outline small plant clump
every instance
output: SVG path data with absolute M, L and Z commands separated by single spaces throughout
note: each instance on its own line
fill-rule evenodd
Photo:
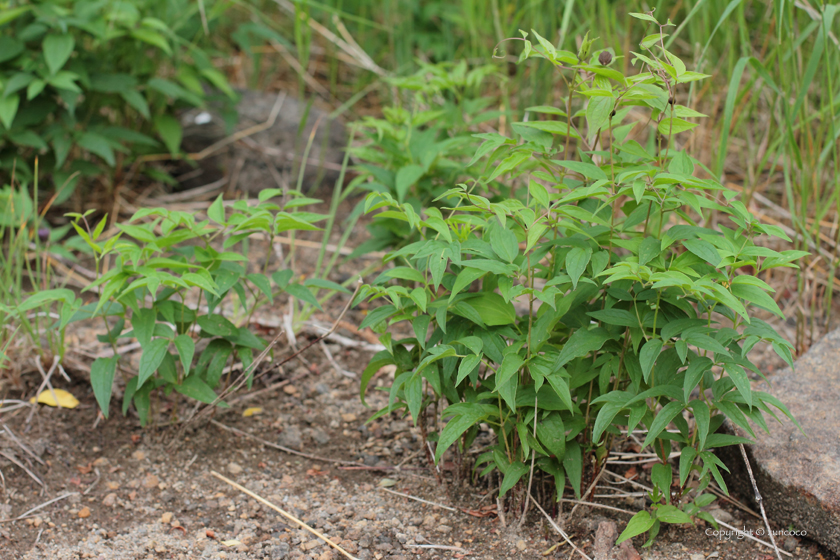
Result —
M 81 175 L 90 179 L 134 160 L 138 155 L 166 151 L 174 155 L 179 153 L 183 131 L 175 112 L 180 107 L 203 106 L 214 90 L 230 103 L 236 96 L 223 73 L 214 67 L 210 56 L 196 41 L 207 32 L 202 26 L 216 25 L 226 8 L 225 3 L 210 3 L 202 16 L 200 6 L 188 0 L 74 1 L 53 0 L 37 2 L 17 2 L 17 7 L 4 8 L 0 18 L 0 170 L 8 174 L 14 169 L 19 180 L 31 182 L 35 174 L 27 162 L 40 155 L 41 170 L 52 178 L 58 192 L 57 204 L 71 195 Z
M 282 292 L 309 307 L 322 308 L 315 295 L 319 289 L 349 293 L 347 289 L 326 279 L 312 278 L 301 283 L 293 280 L 293 271 L 280 265 L 269 271 L 270 255 L 262 266 L 248 265 L 248 240 L 255 235 L 272 243 L 277 234 L 320 229 L 315 224 L 327 217 L 298 209 L 315 201 L 290 190 L 278 203 L 271 200 L 283 193 L 278 189 L 264 189 L 255 205 L 243 200 L 226 205 L 221 196 L 208 208 L 208 220 L 198 221 L 192 213 L 157 208 L 140 210 L 127 222 L 116 225 L 120 232 L 103 238 L 107 215 L 93 226 L 84 214 L 71 214 L 73 226 L 95 260 L 97 278 L 85 290 L 98 292 L 98 300 L 83 306 L 79 298 L 62 313 L 62 324 L 88 318 L 101 318 L 106 328 L 98 339 L 114 347 L 114 356 L 95 359 L 90 370 L 92 387 L 103 414 L 108 417 L 113 381 L 117 371 L 123 372 L 126 384 L 122 405 L 124 415 L 133 402 L 143 425 L 148 421 L 153 394 L 158 390 L 168 396 L 173 390 L 199 402 L 228 406 L 217 398 L 218 387 L 231 387 L 231 371 L 240 363 L 250 389 L 253 378 L 254 351 L 261 352 L 268 344 L 246 327 L 255 310 Z M 137 372 L 120 366 L 117 342 L 126 338 L 136 338 L 142 350 Z
M 762 223 L 675 140 L 705 116 L 678 102 L 686 84 L 709 77 L 691 70 L 663 45 L 664 29 L 650 14 L 630 14 L 654 28 L 631 56 L 638 73 L 626 76 L 611 64 L 618 57 L 609 49 L 593 51 L 594 40 L 585 39 L 578 53 L 560 50 L 533 31 L 534 44 L 523 31 L 521 61 L 536 58 L 555 67 L 568 92 L 556 106 L 532 107 L 529 113 L 547 118 L 513 124 L 514 137 L 485 132 L 473 159 L 484 161 L 486 170 L 471 183 L 452 187 L 419 210 L 390 188 L 368 195 L 365 205 L 376 221 L 401 221 L 404 235 L 418 235 L 419 239 L 386 255 L 391 267 L 362 289 L 355 301 L 383 302 L 368 313 L 361 326 L 381 332 L 386 349 L 375 355 L 360 380 L 363 402 L 372 376 L 385 364 L 397 366 L 387 404 L 373 418 L 399 411 L 409 414 L 435 444 L 436 462 L 452 447 L 465 454 L 484 425 L 495 433 L 495 442 L 474 461 L 482 476 L 498 470 L 502 497 L 521 481 L 529 489 L 536 469 L 554 478 L 558 500 L 568 482 L 578 500 L 605 463 L 615 439 L 638 430 L 660 460 L 652 469 L 651 507 L 634 515 L 619 541 L 649 531 L 651 544 L 663 523 L 690 523 L 693 516 L 715 523 L 702 509 L 716 498 L 705 490 L 713 479 L 726 491 L 715 448 L 749 441 L 717 430 L 726 419 L 753 435 L 751 422 L 766 429 L 765 414 L 790 413 L 773 395 L 752 389 L 748 372 L 763 376 L 746 354 L 760 341 L 767 342 L 790 365 L 792 346 L 753 313 L 757 308 L 781 315 L 768 285 L 756 276 L 775 267 L 793 267 L 803 251 L 774 251 L 756 243 L 763 235 L 788 239 L 779 227 Z M 482 187 L 494 181 L 506 181 L 514 195 L 496 203 Z M 397 324 L 412 334 L 401 336 L 384 331 Z M 677 471 L 673 473 L 668 457 L 680 451 Z M 726 219 L 713 226 L 708 220 L 711 211 Z

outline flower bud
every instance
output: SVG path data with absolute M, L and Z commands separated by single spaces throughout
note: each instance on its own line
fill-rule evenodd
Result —
M 608 66 L 612 62 L 613 58 L 612 54 L 608 51 L 602 51 L 599 56 L 598 60 L 602 66 Z

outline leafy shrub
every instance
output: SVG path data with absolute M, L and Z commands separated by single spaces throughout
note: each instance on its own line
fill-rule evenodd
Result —
M 361 120 L 361 128 L 368 142 L 352 149 L 352 153 L 360 162 L 357 167 L 361 174 L 359 187 L 375 192 L 388 193 L 400 202 L 408 202 L 418 211 L 442 194 L 453 184 L 465 180 L 473 151 L 473 134 L 480 123 L 498 117 L 499 112 L 486 110 L 493 100 L 480 95 L 480 85 L 485 78 L 496 71 L 493 66 L 486 65 L 469 69 L 465 61 L 458 63 L 421 64 L 421 69 L 411 76 L 385 80 L 396 89 L 394 105 L 383 108 L 384 118 L 367 117 Z M 405 243 L 405 231 L 398 220 L 381 220 L 370 228 L 373 239 L 357 251 L 377 250 Z
M 677 135 L 697 125 L 687 119 L 703 116 L 676 101 L 683 85 L 707 76 L 686 70 L 684 63 L 662 47 L 662 28 L 644 39 L 632 62 L 641 66 L 638 74 L 626 76 L 611 67 L 612 51 L 589 52 L 593 42 L 586 40 L 578 54 L 560 50 L 535 33 L 536 45 L 525 39 L 522 59 L 541 58 L 561 71 L 571 90 L 558 106 L 535 109 L 558 119 L 519 123 L 516 138 L 485 133 L 475 155 L 488 163 L 481 184 L 506 177 L 519 196 L 493 203 L 471 185 L 459 185 L 440 196 L 447 206 L 417 209 L 388 192 L 369 194 L 365 207 L 419 235 L 420 239 L 386 256 L 394 266 L 362 289 L 357 300 L 386 300 L 370 312 L 361 325 L 380 331 L 402 323 L 411 336 L 382 335 L 385 350 L 375 355 L 360 380 L 363 401 L 373 374 L 385 364 L 397 365 L 388 404 L 373 417 L 403 410 L 424 426 L 436 444 L 436 461 L 453 445 L 465 452 L 485 423 L 493 428 L 497 442 L 477 458 L 476 468 L 502 473 L 501 496 L 536 468 L 555 478 L 558 500 L 567 481 L 578 498 L 603 465 L 616 436 L 641 428 L 660 460 L 653 468 L 652 510 L 636 514 L 621 540 L 649 530 L 652 542 L 662 523 L 688 523 L 693 515 L 714 522 L 701 508 L 715 498 L 703 492 L 713 478 L 726 490 L 714 449 L 746 440 L 716 432 L 726 418 L 752 434 L 748 419 L 765 428 L 764 414 L 773 406 L 790 416 L 784 405 L 768 393 L 752 390 L 747 371 L 763 375 L 746 354 L 759 341 L 767 341 L 786 362 L 791 363 L 791 345 L 751 312 L 757 307 L 781 315 L 767 284 L 754 275 L 775 267 L 794 267 L 802 251 L 776 252 L 755 243 L 761 235 L 787 238 L 779 227 L 759 223 L 735 195 L 713 179 L 695 177 L 698 167 L 711 174 L 673 141 Z M 672 471 L 667 459 L 675 448 L 680 451 L 677 498 L 671 497 Z M 430 404 L 449 403 L 439 417 L 430 417 Z M 708 215 L 713 211 L 727 221 L 709 228 Z M 636 14 L 638 18 L 654 23 L 652 16 Z M 646 146 L 633 138 L 647 136 Z
M 1 129 L 0 168 L 8 171 L 16 166 L 17 176 L 30 181 L 33 173 L 26 163 L 39 153 L 42 171 L 53 172 L 55 185 L 63 185 L 71 175 L 73 179 L 60 195 L 59 202 L 71 194 L 79 171 L 83 175 L 101 175 L 104 163 L 111 169 L 139 153 L 166 151 L 178 153 L 183 130 L 173 111 L 180 105 L 199 106 L 205 102 L 207 88 L 216 88 L 231 98 L 235 97 L 223 74 L 214 68 L 208 55 L 194 41 L 203 32 L 198 3 L 188 0 L 85 0 L 73 2 L 51 0 L 42 2 L 22 2 L 0 14 L 0 120 Z M 205 2 L 208 25 L 214 23 L 225 8 L 225 3 Z
M 257 307 L 282 292 L 320 309 L 310 287 L 348 292 L 345 288 L 324 280 L 312 279 L 302 283 L 292 281 L 293 271 L 287 268 L 268 273 L 269 258 L 258 271 L 248 266 L 248 239 L 255 234 L 270 241 L 283 232 L 316 230 L 322 215 L 293 210 L 313 200 L 299 197 L 287 200 L 282 206 L 269 200 L 281 192 L 276 188 L 261 191 L 258 204 L 251 206 L 244 200 L 226 206 L 220 196 L 208 210 L 209 220 L 197 221 L 192 213 L 157 208 L 140 210 L 128 222 L 117 226 L 121 232 L 102 240 L 106 217 L 94 226 L 88 223 L 86 215 L 72 214 L 74 228 L 89 247 L 96 262 L 97 279 L 86 289 L 99 291 L 99 300 L 77 308 L 72 320 L 97 317 L 113 319 L 99 339 L 115 347 L 120 338 L 136 337 L 142 349 L 138 372 L 127 372 L 123 414 L 133 402 L 143 424 L 148 420 L 151 393 L 159 388 L 168 396 L 173 390 L 199 402 L 212 403 L 216 398 L 216 388 L 226 384 L 223 379 L 226 368 L 240 362 L 246 372 L 255 357 L 267 344 L 243 326 Z M 118 367 L 119 355 L 95 360 L 91 368 L 91 385 L 103 413 L 107 418 L 113 381 Z M 249 371 L 248 387 L 253 378 Z

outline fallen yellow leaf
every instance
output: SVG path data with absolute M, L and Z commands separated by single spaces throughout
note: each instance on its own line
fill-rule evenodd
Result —
M 224 541 L 221 541 L 221 545 L 222 544 L 228 547 L 233 547 L 237 546 L 241 544 L 241 542 L 237 540 L 228 540 Z
M 52 392 L 48 389 L 40 393 L 37 398 L 37 402 L 43 404 L 54 407 L 58 406 L 54 398 L 58 399 L 58 404 L 63 408 L 75 408 L 80 403 L 72 394 L 62 389 L 54 389 Z M 36 398 L 32 397 L 29 402 L 35 404 L 36 402 Z M 55 398 L 53 396 L 53 391 L 55 394 Z
M 252 408 L 248 408 L 243 412 L 242 416 L 245 417 L 250 417 L 252 416 L 261 414 L 263 412 L 263 408 L 259 407 L 250 407 Z

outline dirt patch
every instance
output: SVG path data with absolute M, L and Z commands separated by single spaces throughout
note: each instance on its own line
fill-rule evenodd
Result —
M 451 472 L 444 471 L 445 485 L 437 483 L 435 469 L 428 464 L 419 432 L 407 420 L 394 417 L 363 425 L 370 412 L 359 403 L 357 381 L 335 371 L 319 351 L 306 373 L 299 368 L 283 375 L 308 374 L 297 382 L 216 415 L 218 423 L 325 460 L 285 453 L 212 424 L 198 427 L 172 444 L 173 428 L 141 429 L 134 418 L 116 416 L 95 427 L 96 403 L 87 385 L 79 383 L 68 387 L 83 403 L 74 410 L 40 409 L 28 426 L 24 409 L 2 419 L 46 463 L 27 466 L 46 483 L 45 491 L 21 469 L 6 463 L 2 468 L 5 480 L 0 516 L 13 518 L 57 496 L 74 493 L 17 521 L 0 524 L 2 558 L 47 559 L 186 559 L 199 558 L 324 560 L 341 557 L 320 540 L 210 474 L 216 470 L 303 520 L 360 559 L 405 558 L 570 558 L 571 551 L 535 511 L 517 534 L 508 527 L 516 524 L 516 512 L 506 512 L 508 529 L 495 514 L 495 497 L 488 488 L 455 481 Z M 666 528 L 650 551 L 635 543 L 642 558 L 697 560 L 698 556 L 743 559 L 770 558 L 767 550 L 742 539 L 720 539 L 704 534 L 708 526 Z M 593 556 L 595 532 L 604 512 L 622 529 L 629 516 L 604 510 L 579 511 L 566 528 L 576 545 Z M 332 343 L 328 348 L 340 367 L 356 372 L 369 356 Z M 724 507 L 734 525 L 758 531 L 762 525 L 741 511 Z M 795 558 L 819 558 L 819 549 L 804 540 L 792 548 Z M 414 501 L 383 490 L 380 486 L 439 504 L 449 509 Z M 386 395 L 375 390 L 369 399 L 374 407 L 386 404 Z M 635 509 L 622 501 L 602 500 L 610 506 Z M 245 418 L 243 411 L 252 406 L 263 412 Z

